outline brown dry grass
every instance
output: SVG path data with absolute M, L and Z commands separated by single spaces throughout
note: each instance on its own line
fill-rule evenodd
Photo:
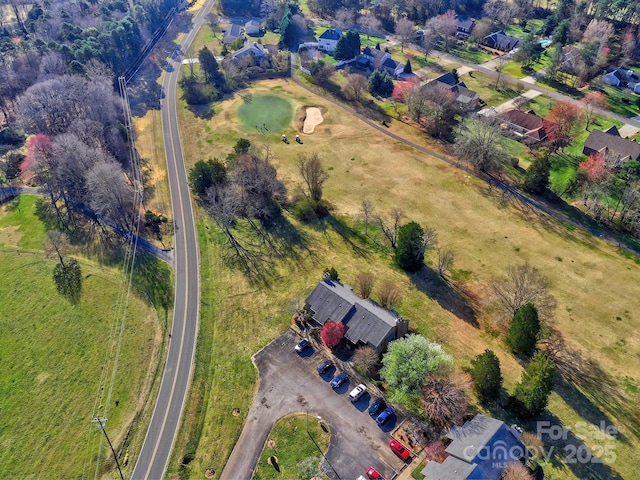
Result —
M 500 195 L 476 179 L 434 158 L 417 152 L 383 135 L 322 98 L 310 94 L 289 81 L 278 80 L 262 82 L 250 88 L 252 93 L 284 94 L 299 105 L 321 107 L 325 120 L 312 135 L 301 135 L 305 145 L 283 144 L 278 136 L 267 137 L 240 130 L 234 114 L 241 101 L 237 96 L 215 106 L 216 115 L 209 121 L 196 118 L 186 109 L 182 109 L 182 125 L 187 125 L 191 142 L 184 144 L 186 161 L 190 166 L 199 159 L 214 156 L 224 158 L 238 138 L 247 138 L 257 145 L 268 146 L 280 176 L 291 191 L 300 183 L 296 169 L 297 152 L 318 152 L 330 175 L 325 187 L 325 196 L 335 207 L 335 212 L 355 223 L 362 198 L 368 197 L 380 211 L 402 206 L 408 218 L 436 228 L 441 244 L 455 251 L 454 276 L 469 279 L 459 283 L 471 298 L 481 301 L 485 296 L 485 286 L 491 277 L 502 274 L 509 265 L 527 261 L 547 274 L 552 281 L 552 293 L 558 298 L 556 325 L 571 347 L 594 360 L 617 380 L 628 376 L 637 383 L 640 369 L 640 339 L 635 333 L 640 323 L 635 307 L 640 273 L 635 262 L 622 256 L 610 245 L 513 202 L 504 203 Z M 380 278 L 392 277 L 405 291 L 405 299 L 398 310 L 412 320 L 411 327 L 443 343 L 461 365 L 486 348 L 493 348 L 501 359 L 507 387 L 511 388 L 520 375 L 521 367 L 515 359 L 503 351 L 499 341 L 446 310 L 433 297 L 420 292 L 420 287 L 428 291 L 433 283 L 419 278 L 413 282 L 405 275 L 391 270 L 388 262 L 345 256 L 345 247 L 331 244 L 331 236 L 314 235 L 309 239 L 322 263 L 314 268 L 335 265 L 349 283 L 359 271 L 373 271 Z M 553 395 L 550 410 L 568 426 L 580 417 L 582 404 Z M 312 263 L 302 267 L 306 279 L 294 291 L 286 292 L 289 304 L 299 302 L 315 281 Z M 632 457 L 639 440 L 634 436 L 626 436 L 627 442 L 616 442 L 619 456 Z M 423 143 L 421 136 L 394 122 L 390 128 L 417 143 Z M 561 466 L 553 471 L 563 477 L 575 475 Z M 293 125 L 285 133 L 292 136 L 301 132 Z M 613 419 L 617 415 L 606 406 L 599 406 Z M 624 468 L 620 461 L 615 469 Z

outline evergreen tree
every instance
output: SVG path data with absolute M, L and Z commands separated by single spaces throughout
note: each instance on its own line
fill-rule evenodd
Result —
M 380 96 L 387 97 L 392 93 L 394 88 L 393 81 L 391 77 L 387 71 L 375 70 L 369 78 L 369 90 L 371 94 Z
M 413 272 L 418 270 L 423 267 L 425 250 L 425 233 L 422 227 L 417 222 L 411 222 L 400 227 L 398 231 L 398 236 L 397 245 L 395 253 L 395 260 L 396 264 L 405 270 Z
M 516 385 L 514 393 L 510 400 L 511 405 L 521 416 L 532 416 L 542 412 L 546 407 L 548 403 L 548 398 L 553 388 L 553 384 L 556 371 L 555 363 L 542 352 L 537 352 L 533 357 L 523 373 L 521 381 Z
M 212 52 L 205 46 L 198 53 L 199 62 L 204 74 L 206 83 L 207 82 L 213 83 L 215 87 L 219 89 L 224 83 L 224 75 L 220 72 L 218 63 Z
M 407 74 L 411 74 L 412 72 L 412 68 L 411 64 L 410 59 L 407 59 L 407 61 L 404 67 L 403 73 Z
M 517 354 L 532 355 L 535 351 L 540 332 L 541 325 L 538 316 L 537 310 L 533 304 L 528 303 L 517 310 L 511 323 L 506 339 L 506 343 L 512 351 Z
M 559 24 L 554 35 L 553 40 L 554 43 L 559 46 L 564 46 L 567 44 L 569 35 L 570 24 L 568 19 L 563 19 Z
M 347 60 L 356 57 L 360 52 L 360 37 L 357 32 L 349 30 L 345 34 L 341 36 L 337 43 L 335 52 L 334 53 L 334 57 L 338 60 Z
M 522 68 L 530 68 L 533 63 L 538 60 L 542 52 L 542 48 L 540 44 L 537 40 L 533 31 L 528 33 L 519 45 L 518 51 L 514 54 L 513 59 L 521 63 Z
M 537 194 L 543 194 L 547 192 L 549 187 L 549 178 L 551 167 L 548 154 L 537 155 L 526 171 L 523 186 L 524 190 L 530 193 Z M 548 150 L 545 146 L 542 150 L 546 150 L 548 153 Z
M 216 159 L 212 160 L 210 159 L 206 161 L 201 160 L 196 163 L 189 173 L 189 181 L 193 192 L 200 196 L 204 195 L 208 189 L 215 184 L 221 184 L 226 181 L 227 171 L 226 166 Z
M 475 357 L 471 362 L 470 374 L 474 383 L 474 388 L 480 399 L 484 401 L 497 398 L 503 383 L 503 379 L 501 374 L 500 363 L 498 358 L 493 351 L 487 349 L 481 354 Z

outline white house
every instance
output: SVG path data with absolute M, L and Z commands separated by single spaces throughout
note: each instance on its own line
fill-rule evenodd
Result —
M 640 93 L 640 74 L 624 67 L 619 67 L 617 68 L 610 68 L 607 74 L 603 75 L 603 82 L 616 87 L 624 88 L 628 88 L 632 90 L 636 93 Z
M 340 38 L 342 34 L 341 29 L 328 29 L 320 35 L 317 48 L 331 54 L 336 50 L 337 43 Z
M 245 23 L 244 27 L 247 35 L 255 36 L 259 35 L 261 30 L 260 28 L 260 24 L 258 21 L 254 20 L 249 20 L 249 21 Z

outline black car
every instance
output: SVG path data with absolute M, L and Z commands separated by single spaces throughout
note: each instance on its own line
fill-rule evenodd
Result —
M 387 406 L 383 398 L 379 397 L 378 396 L 371 404 L 368 408 L 368 413 L 369 411 L 370 416 L 375 417 L 379 412 L 387 407 Z
M 323 374 L 333 367 L 333 362 L 330 360 L 326 360 L 324 361 L 318 365 L 317 370 L 319 374 Z

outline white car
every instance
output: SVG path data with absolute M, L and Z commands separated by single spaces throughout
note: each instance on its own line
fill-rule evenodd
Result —
M 352 402 L 354 402 L 358 400 L 366 391 L 366 387 L 364 384 L 360 384 L 354 388 L 350 393 L 349 396 Z

